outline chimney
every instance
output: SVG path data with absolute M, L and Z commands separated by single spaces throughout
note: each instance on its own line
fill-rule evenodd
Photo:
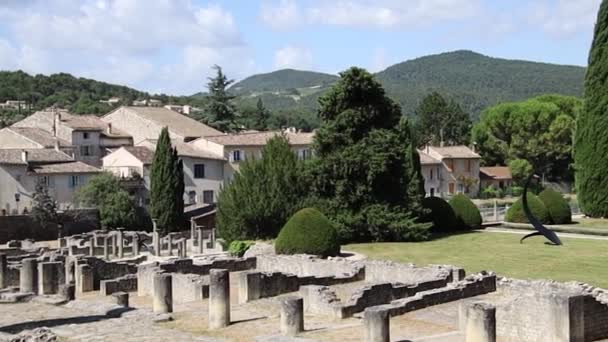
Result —
M 429 154 L 430 152 L 430 145 L 428 142 L 426 145 L 426 154 Z
M 21 153 L 21 158 L 24 163 L 28 164 L 28 152 L 26 150 L 22 150 Z
M 61 120 L 61 114 L 55 108 L 53 118 L 53 125 L 52 130 L 53 136 L 57 137 L 57 129 Z
M 54 144 L 54 148 L 56 151 L 60 151 L 60 144 L 58 139 L 55 139 Z
M 107 125 L 107 134 L 112 134 L 112 125 L 113 124 L 109 123 Z

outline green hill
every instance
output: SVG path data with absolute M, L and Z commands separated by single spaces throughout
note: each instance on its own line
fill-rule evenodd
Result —
M 412 114 L 423 96 L 434 90 L 453 98 L 475 117 L 484 109 L 499 102 L 523 100 L 543 94 L 552 93 L 567 95 L 582 96 L 585 68 L 515 60 L 511 60 L 488 57 L 471 51 L 457 51 L 419 58 L 394 65 L 376 75 L 390 95 L 400 103 L 408 114 Z
M 285 93 L 285 95 L 308 95 L 305 88 L 310 88 L 309 93 L 313 93 L 336 81 L 338 77 L 334 75 L 327 74 L 309 71 L 303 71 L 291 69 L 284 69 L 269 73 L 254 75 L 246 78 L 241 81 L 234 84 L 230 89 L 236 95 L 272 92 Z
M 425 95 L 434 90 L 454 99 L 475 118 L 487 107 L 505 101 L 517 101 L 548 93 L 582 96 L 585 67 L 569 66 L 488 57 L 471 51 L 456 51 L 435 55 L 427 56 L 396 64 L 376 74 L 390 96 L 402 105 L 404 112 L 409 115 L 413 114 L 419 102 Z M 311 89 L 310 84 L 316 83 L 300 81 L 301 76 L 324 75 L 326 82 L 337 79 L 331 75 L 291 70 L 282 70 L 277 72 L 252 76 L 235 85 L 241 97 L 238 101 L 244 105 L 251 105 L 261 96 L 266 106 L 271 109 L 281 111 L 293 109 L 304 110 L 316 110 L 317 100 L 326 90 L 330 83 Z

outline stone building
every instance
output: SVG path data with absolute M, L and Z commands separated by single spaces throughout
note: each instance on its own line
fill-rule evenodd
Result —
M 461 145 L 457 146 L 446 146 L 442 147 L 428 146 L 421 150 L 419 150 L 427 195 L 433 195 L 441 197 L 448 197 L 453 195 L 462 193 L 471 196 L 477 196 L 480 188 L 480 168 L 481 156 L 466 146 Z
M 511 172 L 509 166 L 495 166 L 491 167 L 480 167 L 480 175 L 481 189 L 484 189 L 488 187 L 493 187 L 496 189 L 500 189 L 505 190 L 511 187 L 513 181 Z

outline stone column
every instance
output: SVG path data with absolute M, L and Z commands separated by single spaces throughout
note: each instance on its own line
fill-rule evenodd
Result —
M 203 254 L 203 226 L 197 226 L 197 250 L 198 254 Z
M 118 251 L 118 258 L 124 258 L 124 236 L 123 229 L 119 227 L 117 235 Z
M 157 273 L 154 275 L 153 300 L 153 309 L 154 313 L 170 313 L 173 311 L 172 290 L 172 278 L 171 274 L 167 273 Z
M 61 262 L 43 262 L 38 264 L 38 294 L 41 295 L 54 294 L 58 292 L 60 274 Z
M 132 252 L 133 256 L 138 256 L 139 254 L 139 236 L 136 232 L 132 237 Z
M 153 241 L 154 255 L 159 256 L 161 256 L 161 246 L 160 237 L 158 232 L 153 232 Z
M 93 236 L 89 238 L 89 256 L 95 256 L 95 236 Z
M 229 272 L 225 269 L 211 269 L 209 275 L 210 279 L 209 298 L 209 329 L 219 329 L 228 326 L 230 322 L 230 295 Z
M 179 239 L 175 241 L 177 250 L 177 256 L 181 258 L 182 258 L 183 252 L 183 250 L 182 239 Z
M 112 294 L 116 301 L 117 306 L 118 305 L 126 308 L 129 307 L 129 293 L 125 292 L 117 292 Z
M 6 254 L 0 254 L 0 289 L 7 287 L 6 283 L 7 283 L 6 279 L 7 275 L 7 261 Z
M 103 248 L 104 258 L 107 260 L 109 260 L 109 250 L 108 241 L 109 237 L 107 235 L 103 237 L 104 243 Z
M 243 304 L 253 300 L 259 299 L 261 296 L 261 273 L 252 271 L 246 271 L 238 273 L 238 296 L 239 304 Z
M 365 309 L 364 314 L 364 318 L 365 342 L 389 342 L 390 338 L 390 319 L 388 310 L 376 307 L 373 307 Z
M 94 290 L 94 279 L 93 272 L 91 266 L 86 264 L 81 265 L 77 265 L 78 270 L 76 286 L 76 293 L 81 294 L 85 292 L 92 291 Z
M 27 258 L 22 260 L 21 264 L 20 275 L 20 292 L 27 293 L 37 293 L 37 260 L 34 258 Z
M 295 336 L 299 333 L 304 331 L 303 299 L 301 297 L 291 296 L 283 299 L 281 302 L 280 325 L 281 333 L 288 336 Z
M 110 238 L 112 245 L 112 254 L 115 258 L 118 254 L 118 251 L 116 237 L 116 233 L 114 232 L 112 232 L 110 236 Z
M 466 342 L 496 342 L 496 321 L 495 314 L 496 310 L 494 306 L 489 304 L 476 302 L 478 303 L 471 303 L 466 305 L 466 323 L 465 330 Z
M 75 283 L 75 258 L 67 256 L 65 260 L 65 282 L 66 284 Z
M 181 243 L 182 247 L 181 248 L 181 252 L 180 257 L 182 258 L 186 258 L 187 256 L 187 239 L 183 238 L 182 240 L 181 238 Z
M 173 256 L 173 246 L 172 235 L 170 234 L 168 234 L 167 237 L 168 250 L 168 254 L 169 256 Z

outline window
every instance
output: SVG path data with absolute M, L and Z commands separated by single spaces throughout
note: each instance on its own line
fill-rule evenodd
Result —
M 454 169 L 454 160 L 452 159 L 447 159 L 446 162 L 447 167 L 451 170 L 453 171 Z
M 454 194 L 454 191 L 455 187 L 454 183 L 449 183 L 448 188 L 449 195 L 450 194 Z
M 236 151 L 232 151 L 232 158 L 231 158 L 233 162 L 239 162 L 241 159 L 241 151 L 239 150 L 234 150 Z
M 458 182 L 457 189 L 457 193 L 462 194 L 464 192 L 464 188 L 463 184 L 459 183 Z
M 83 139 L 89 139 L 89 133 L 87 132 L 83 132 Z
M 70 175 L 69 186 L 72 188 L 74 188 L 78 186 L 80 182 L 79 176 L 77 175 L 72 175 L 71 177 Z
M 299 150 L 298 151 L 298 155 L 299 159 L 304 160 L 310 159 L 311 157 L 311 150 L 309 149 L 301 149 Z
M 207 204 L 211 204 L 214 203 L 214 191 L 210 190 L 207 190 L 203 191 L 203 203 Z
M 91 156 L 92 154 L 92 146 L 88 145 L 83 145 L 85 146 L 80 146 L 80 152 L 81 156 Z
M 189 191 L 188 194 L 188 200 L 190 204 L 195 204 L 196 202 L 196 192 L 194 191 Z
M 430 180 L 433 180 L 433 169 L 430 169 Z
M 205 178 L 205 165 L 203 164 L 195 164 L 194 167 L 194 178 Z
M 433 188 L 431 188 L 430 191 L 430 197 L 434 197 L 435 193 L 435 189 Z

